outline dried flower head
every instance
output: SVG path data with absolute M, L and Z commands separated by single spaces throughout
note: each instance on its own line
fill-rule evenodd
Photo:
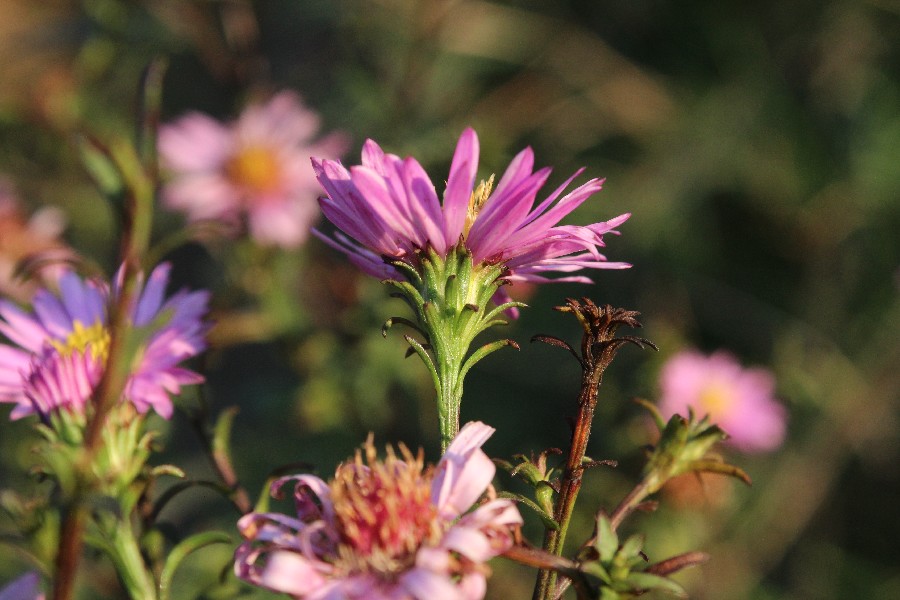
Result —
M 492 499 L 467 512 L 489 486 L 496 468 L 480 448 L 494 430 L 483 423 L 472 422 L 463 427 L 435 469 L 424 464 L 421 451 L 415 456 L 402 445 L 398 453 L 388 448 L 385 459 L 379 459 L 370 438 L 354 459 L 339 466 L 330 483 L 309 475 L 290 476 L 273 483 L 273 495 L 280 497 L 284 484 L 293 480 L 296 517 L 273 513 L 250 513 L 237 524 L 246 541 L 236 550 L 236 575 L 254 584 L 303 599 L 409 599 L 422 600 L 479 599 L 484 596 L 488 571 L 482 563 L 511 547 L 515 528 L 523 522 L 511 500 Z

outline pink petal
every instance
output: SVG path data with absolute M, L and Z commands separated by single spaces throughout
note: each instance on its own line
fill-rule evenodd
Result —
M 257 580 L 259 584 L 276 591 L 298 595 L 304 595 L 314 591 L 326 583 L 326 579 L 307 558 L 297 553 L 285 551 L 273 551 L 267 553 L 265 566 L 262 570 Z
M 0 590 L 0 600 L 43 600 L 45 596 L 40 590 L 40 579 L 37 573 L 30 572 L 13 581 Z
M 494 476 L 496 469 L 493 463 L 480 448 L 496 429 L 479 422 L 470 422 L 463 427 L 448 448 L 438 465 L 436 474 L 432 486 L 432 500 L 443 518 L 454 518 L 467 510 L 481 495 L 487 488 Z
M 456 244 L 463 230 L 467 213 L 469 201 L 474 188 L 474 184 L 479 160 L 479 143 L 476 132 L 468 126 L 462 133 L 459 139 L 454 153 L 443 201 L 443 210 L 445 222 L 445 240 L 448 247 Z
M 400 578 L 400 583 L 411 595 L 416 600 L 459 600 L 459 594 L 456 586 L 449 576 L 424 569 L 413 568 Z

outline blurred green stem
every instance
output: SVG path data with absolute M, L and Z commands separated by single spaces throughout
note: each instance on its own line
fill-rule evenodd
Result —
M 125 387 L 133 358 L 130 354 L 132 331 L 131 312 L 139 288 L 143 257 L 147 254 L 151 235 L 155 200 L 157 167 L 155 150 L 145 150 L 153 143 L 156 125 L 154 118 L 160 97 L 159 89 L 165 64 L 155 60 L 146 70 L 142 91 L 144 111 L 140 119 L 142 133 L 139 137 L 145 151 L 141 156 L 132 143 L 120 139 L 109 149 L 90 141 L 93 159 L 103 161 L 107 173 L 115 172 L 119 183 L 111 189 L 98 182 L 112 204 L 124 202 L 121 249 L 121 285 L 115 305 L 110 307 L 109 321 L 110 341 L 106 366 L 92 398 L 84 440 L 84 452 L 75 470 L 75 494 L 69 499 L 61 521 L 59 547 L 56 557 L 52 600 L 69 600 L 73 593 L 75 576 L 80 556 L 85 524 L 84 494 L 91 490 L 94 479 L 92 464 L 98 451 L 108 414 L 119 401 Z
M 646 497 L 652 493 L 652 489 L 650 483 L 651 478 L 658 479 L 655 473 L 652 473 L 646 477 L 623 498 L 610 517 L 610 524 L 614 533 L 618 527 L 624 520 L 629 515 L 643 502 Z
M 121 520 L 117 520 L 109 533 L 111 540 L 110 555 L 124 586 L 133 600 L 154 600 L 156 596 L 156 586 L 152 576 L 148 572 L 128 515 L 124 515 Z

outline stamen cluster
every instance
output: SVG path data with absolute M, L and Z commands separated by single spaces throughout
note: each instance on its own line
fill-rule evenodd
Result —
M 470 510 L 489 487 L 496 468 L 480 447 L 495 430 L 477 421 L 463 427 L 435 468 L 425 467 L 421 452 L 414 455 L 401 445 L 399 458 L 390 448 L 384 460 L 378 460 L 371 440 L 348 462 L 339 467 L 331 483 L 309 475 L 289 476 L 273 483 L 272 494 L 279 498 L 286 483 L 293 482 L 296 517 L 273 513 L 250 513 L 237 524 L 246 541 L 236 551 L 235 572 L 239 577 L 257 585 L 298 598 L 341 598 L 352 600 L 379 598 L 422 600 L 481 599 L 485 593 L 487 570 L 483 563 L 510 548 L 522 519 L 512 501 L 492 498 Z

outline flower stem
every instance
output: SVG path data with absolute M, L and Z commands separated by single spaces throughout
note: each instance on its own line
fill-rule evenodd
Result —
M 147 571 L 145 563 L 128 517 L 126 516 L 116 522 L 111 533 L 112 538 L 111 557 L 124 586 L 133 600 L 152 600 L 157 597 L 155 584 L 153 579 Z
M 549 529 L 545 532 L 543 547 L 545 551 L 561 557 L 572 514 L 582 482 L 583 464 L 598 396 L 599 388 L 606 365 L 598 362 L 584 366 L 578 413 L 556 504 L 554 518 L 559 525 L 559 530 Z M 539 574 L 533 597 L 536 600 L 549 600 L 555 586 L 556 572 L 552 570 L 542 569 Z
M 567 532 L 582 481 L 585 465 L 585 456 L 603 374 L 623 344 L 629 343 L 642 347 L 655 347 L 650 341 L 630 336 L 618 338 L 614 336 L 619 326 L 640 327 L 637 312 L 605 306 L 598 306 L 585 297 L 582 301 L 567 299 L 565 306 L 557 307 L 559 311 L 572 313 L 579 321 L 584 331 L 580 356 L 565 342 L 551 336 L 537 336 L 533 338 L 567 349 L 578 358 L 582 368 L 582 378 L 578 412 L 554 510 L 554 519 L 558 525 L 558 529 L 546 529 L 543 549 L 550 554 L 562 556 Z M 540 569 L 533 595 L 533 600 L 549 600 L 555 597 L 557 571 L 549 569 Z
M 76 571 L 80 557 L 81 543 L 84 527 L 85 511 L 80 501 L 74 500 L 68 502 L 63 512 L 60 529 L 59 547 L 55 558 L 53 583 L 51 596 L 52 600 L 69 600 L 73 595 Z
M 614 532 L 618 527 L 641 503 L 651 492 L 651 488 L 646 477 L 636 486 L 623 498 L 610 517 L 610 526 Z
M 67 505 L 60 526 L 59 548 L 56 556 L 52 600 L 69 600 L 73 594 L 75 577 L 82 547 L 85 525 L 84 495 L 90 491 L 93 482 L 92 463 L 99 449 L 108 415 L 118 402 L 127 381 L 131 356 L 127 356 L 132 330 L 130 311 L 137 293 L 141 261 L 147 254 L 152 228 L 158 168 L 155 152 L 155 122 L 142 116 L 141 145 L 152 150 L 140 154 L 132 143 L 120 139 L 109 150 L 92 141 L 86 143 L 96 158 L 102 156 L 107 168 L 118 176 L 120 189 L 107 190 L 113 203 L 121 201 L 120 194 L 125 196 L 120 254 L 122 261 L 121 293 L 115 306 L 110 307 L 110 343 L 107 363 L 93 396 L 83 444 L 84 452 L 75 469 L 75 493 L 65 501 Z M 145 114 L 150 115 L 158 106 L 164 64 L 156 60 L 146 70 L 142 92 Z
M 459 373 L 459 366 L 440 361 L 441 367 L 439 373 L 441 383 L 440 396 L 438 400 L 438 408 L 439 426 L 441 438 L 441 452 L 444 453 L 459 431 L 459 427 L 462 385 L 456 385 L 462 382 L 458 379 Z
M 413 352 L 419 356 L 431 373 L 436 392 L 442 451 L 446 449 L 459 431 L 460 412 L 464 378 L 473 365 L 489 354 L 504 346 L 518 347 L 511 339 L 495 340 L 470 353 L 471 346 L 478 335 L 495 325 L 506 324 L 500 313 L 523 305 L 517 302 L 508 302 L 494 307 L 492 300 L 503 282 L 504 266 L 500 264 L 474 264 L 470 252 L 461 244 L 442 256 L 431 249 L 421 250 L 411 261 L 399 260 L 390 262 L 406 281 L 387 280 L 416 314 L 416 324 L 398 317 L 388 320 L 382 331 L 396 323 L 406 323 L 425 338 L 420 341 L 409 335 L 405 336 Z

